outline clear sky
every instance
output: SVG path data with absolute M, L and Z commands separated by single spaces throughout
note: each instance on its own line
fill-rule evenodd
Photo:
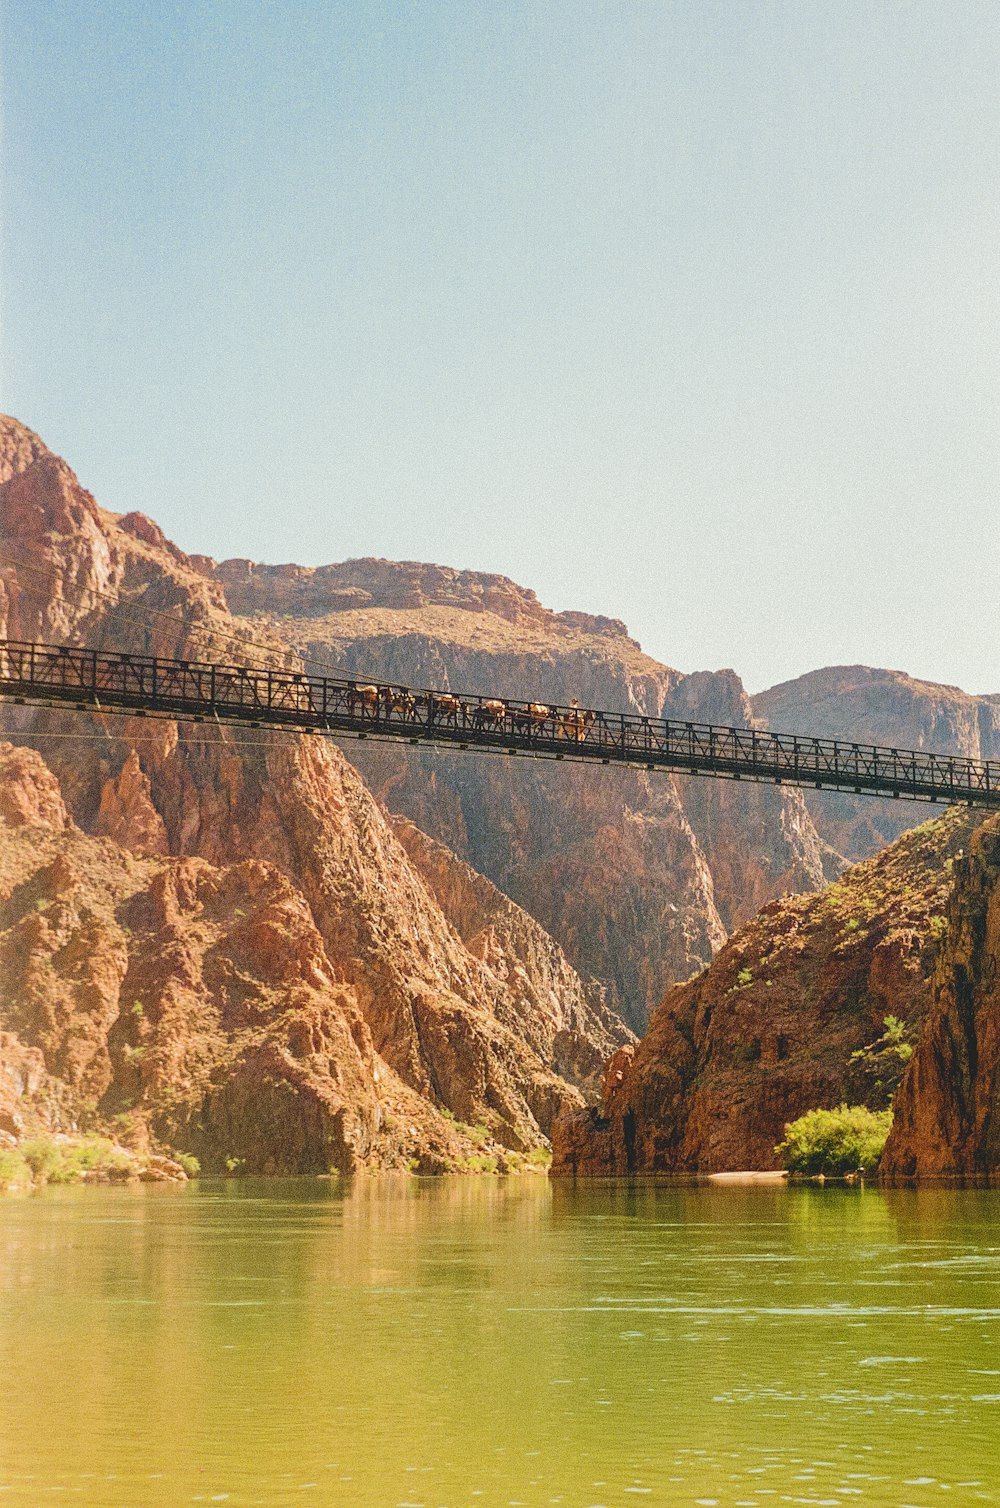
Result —
M 544 603 L 622 616 L 650 653 L 685 670 L 735 666 L 753 690 L 827 663 L 879 663 L 980 691 L 1000 691 L 1000 362 L 1000 7 L 995 0 L 687 0 L 370 3 L 366 0 L 1 0 L 3 125 L 0 406 L 36 428 L 108 508 L 146 510 L 187 550 L 314 563 L 372 554 L 503 572 L 536 589 Z

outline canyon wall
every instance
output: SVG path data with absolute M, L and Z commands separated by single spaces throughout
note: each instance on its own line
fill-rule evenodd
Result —
M 914 1034 L 930 1007 L 933 958 L 965 817 L 919 831 L 823 892 L 849 855 L 872 851 L 924 813 L 917 806 L 694 778 L 348 742 L 137 719 L 6 706 L 0 721 L 0 936 L 9 982 L 0 1004 L 0 1128 L 85 1126 L 124 1116 L 133 1134 L 196 1151 L 213 1167 L 463 1166 L 530 1155 L 559 1123 L 559 1167 L 602 1170 L 770 1165 L 785 1119 L 853 1093 L 874 1104 L 886 1085 L 850 1062 L 896 1013 Z M 682 674 L 647 657 L 618 620 L 543 608 L 533 593 L 497 575 L 367 559 L 314 569 L 185 555 L 143 514 L 107 514 L 30 430 L 0 420 L 0 634 L 120 650 L 285 666 L 703 721 L 774 726 L 990 757 L 997 752 L 1000 701 L 860 667 L 822 671 L 749 699 L 733 671 Z M 988 1013 L 971 1029 L 963 979 L 983 1001 L 993 965 L 971 933 L 951 979 L 936 985 L 938 1045 L 917 1051 L 890 1151 L 894 1170 L 932 1165 L 930 1116 L 943 1115 L 946 1062 L 960 1075 L 965 1148 L 985 1146 Z M 638 1048 L 622 1018 L 640 1030 L 667 986 L 667 996 Z
M 858 666 L 820 669 L 765 691 L 752 699 L 753 711 L 765 726 L 796 733 L 983 759 L 1000 758 L 1000 695 L 973 696 L 955 687 L 922 681 L 902 672 Z M 831 793 L 808 792 L 805 801 L 820 833 L 837 851 L 853 861 L 874 852 L 920 821 L 920 808 L 908 802 Z
M 799 792 L 629 771 L 471 758 L 457 753 L 344 741 L 344 752 L 387 806 L 445 844 L 535 916 L 563 947 L 576 969 L 603 982 L 614 1008 L 640 1030 L 667 981 L 686 978 L 709 960 L 730 930 L 785 890 L 815 889 L 843 866 L 818 836 Z M 530 592 L 503 578 L 415 563 L 363 560 L 317 569 L 265 566 L 233 559 L 213 571 L 233 613 L 246 616 L 248 627 L 293 645 L 313 668 L 414 685 L 592 706 L 621 711 L 748 724 L 754 715 L 739 679 L 730 671 L 684 676 L 644 655 L 619 621 L 575 612 L 551 613 Z
M 928 1175 L 994 1175 L 1000 1171 L 1000 983 L 1000 819 L 992 818 L 973 835 L 968 853 L 955 863 L 955 883 L 946 908 L 947 927 L 937 958 L 933 982 L 933 1000 L 926 1026 L 894 1102 L 894 1123 L 880 1165 L 880 1173 L 889 1180 Z
M 844 1101 L 884 1108 L 904 1065 L 895 1053 L 878 1048 L 887 1015 L 899 1019 L 910 1042 L 917 1040 L 931 1004 L 932 978 L 957 860 L 975 830 L 977 815 L 958 809 L 901 837 L 893 846 L 852 869 L 819 895 L 791 897 L 772 903 L 732 937 L 700 977 L 669 990 L 640 1043 L 619 1050 L 606 1068 L 601 1105 L 562 1117 L 554 1130 L 554 1173 L 701 1172 L 775 1168 L 785 1124 L 811 1108 L 831 1108 Z
M 264 979 L 283 1052 L 291 1029 L 278 1010 L 284 987 L 289 1011 L 334 1012 L 315 1028 L 316 1053 L 339 1069 L 346 1108 L 336 1124 L 316 1113 L 309 1156 L 323 1160 L 324 1136 L 338 1143 L 332 1166 L 385 1157 L 399 1165 L 421 1156 L 434 1167 L 490 1147 L 499 1158 L 541 1146 L 557 1111 L 582 1102 L 600 1062 L 631 1034 L 606 1004 L 599 984 L 582 979 L 536 920 L 483 886 L 443 845 L 423 852 L 412 832 L 399 835 L 357 771 L 326 741 L 283 734 L 6 706 L 1 733 L 38 750 L 69 824 L 41 844 L 51 866 L 68 850 L 60 906 L 87 892 L 89 865 L 104 866 L 102 843 L 151 868 L 142 872 L 148 903 L 117 892 L 84 908 L 109 920 L 107 949 L 120 956 L 124 913 L 141 912 L 161 952 L 173 948 L 171 928 L 220 904 L 215 895 L 287 884 L 282 916 L 302 915 L 312 1003 L 298 1003 L 301 981 L 290 964 L 286 984 Z M 0 488 L 0 635 L 184 657 L 294 664 L 288 647 L 258 631 L 251 640 L 229 613 L 211 562 L 182 554 L 144 515 L 109 515 L 82 489 L 69 468 L 13 420 L 5 422 L 0 453 L 10 474 Z M 120 1092 L 130 1099 L 129 1111 L 159 1135 L 182 1122 L 163 1118 L 163 1094 L 187 1096 L 192 1125 L 228 1125 L 227 1134 L 204 1132 L 217 1158 L 247 1115 L 245 1089 L 280 1049 L 254 1042 L 253 1068 L 221 1046 L 194 1090 L 155 1078 L 122 1091 L 117 1072 L 101 1088 L 73 1089 L 61 1113 L 87 1118 L 116 1112 Z M 220 1013 L 230 1035 L 227 998 L 208 985 L 197 944 L 192 965 L 177 963 L 189 1000 L 182 1010 L 143 1006 L 143 1021 L 157 1024 L 157 1046 L 149 1061 L 189 1053 L 180 1043 L 201 1014 Z M 48 1080 L 61 1083 L 66 1059 L 47 1042 L 36 1015 L 17 1016 L 17 985 L 0 1023 L 22 1052 L 41 1052 Z M 121 1001 L 110 983 L 93 1023 L 80 1028 L 110 1055 Z M 15 817 L 30 798 L 19 790 L 17 764 L 12 753 L 0 809 Z M 20 926 L 19 906 L 35 882 L 28 875 L 11 881 L 12 927 Z M 260 923 L 282 972 L 281 925 Z M 68 990 L 57 1010 L 71 1016 L 92 993 Z M 18 959 L 35 935 L 29 930 L 10 941 Z M 60 942 L 52 957 L 71 959 L 81 944 Z M 146 967 L 126 945 L 125 973 Z M 10 821 L 2 837 L 8 854 L 18 848 Z M 296 1155 L 273 1149 L 280 1166 L 297 1166 Z M 249 1049 L 242 1021 L 234 1029 L 241 1053 Z M 163 977 L 156 989 L 171 998 L 178 988 Z M 254 968 L 266 971 L 266 949 L 261 942 Z M 405 1130 L 378 1142 L 388 1122 Z M 212 958 L 230 944 L 215 938 Z

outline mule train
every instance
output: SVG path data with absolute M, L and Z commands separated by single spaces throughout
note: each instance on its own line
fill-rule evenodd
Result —
M 465 703 L 450 693 L 414 693 L 408 689 L 370 684 L 353 684 L 348 688 L 347 699 L 351 714 L 376 717 L 380 714 L 406 719 L 415 717 L 418 712 L 430 712 L 434 723 L 457 727 L 468 726 L 480 731 L 509 729 L 519 733 L 545 732 L 579 742 L 585 740 L 597 715 L 594 711 L 581 709 L 575 699 L 568 709 L 553 709 L 540 703 L 512 706 L 500 699 L 488 699 L 473 703 Z

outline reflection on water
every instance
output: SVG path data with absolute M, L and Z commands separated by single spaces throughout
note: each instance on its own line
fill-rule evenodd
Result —
M 62 1190 L 0 1202 L 0 1504 L 176 1505 L 195 1502 L 340 1504 L 347 1508 L 623 1507 L 632 1504 L 956 1504 L 1000 1502 L 1000 1194 L 990 1191 L 572 1184 L 527 1178 L 363 1181 L 345 1190 L 328 1181 L 210 1182 L 174 1188 Z

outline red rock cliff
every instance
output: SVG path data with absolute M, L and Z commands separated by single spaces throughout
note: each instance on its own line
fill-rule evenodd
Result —
M 773 1168 L 785 1124 L 810 1108 L 835 1106 L 844 1099 L 884 1107 L 893 1086 L 869 1059 L 852 1060 L 852 1054 L 878 1041 L 887 1014 L 903 1020 L 914 1041 L 930 1007 L 932 970 L 952 880 L 952 862 L 974 830 L 976 817 L 960 809 L 903 836 L 889 849 L 853 869 L 819 895 L 787 898 L 770 904 L 732 938 L 702 975 L 668 992 L 639 1046 L 620 1049 L 606 1068 L 601 1106 L 562 1118 L 554 1130 L 554 1172 L 711 1171 Z
M 685 977 L 709 960 L 729 930 L 786 889 L 814 889 L 841 864 L 819 839 L 798 792 L 610 770 L 551 768 L 368 744 L 344 749 L 385 804 L 452 849 L 536 917 L 563 947 L 576 969 L 603 982 L 613 1007 L 640 1028 L 668 980 Z M 247 615 L 252 628 L 281 637 L 320 664 L 344 665 L 353 673 L 399 682 L 587 705 L 704 720 L 748 722 L 751 706 L 733 672 L 684 676 L 644 655 L 620 622 L 581 613 L 552 613 L 529 592 L 504 578 L 413 563 L 362 560 L 312 570 L 228 561 L 214 572 L 234 613 Z
M 431 1151 L 431 1163 L 462 1155 L 458 1122 L 483 1127 L 472 1145 L 525 1150 L 540 1144 L 556 1111 L 580 1100 L 594 1061 L 630 1034 L 565 961 L 552 969 L 553 944 L 529 918 L 495 929 L 489 957 L 476 955 L 446 912 L 463 885 L 444 881 L 454 856 L 438 851 L 432 882 L 408 853 L 363 781 L 334 746 L 316 739 L 10 708 L 7 729 L 45 753 L 51 800 L 63 803 L 73 831 L 52 842 L 75 846 L 74 872 L 86 890 L 88 858 L 105 850 L 79 847 L 103 837 L 133 861 L 198 861 L 222 876 L 234 871 L 247 884 L 260 863 L 290 886 L 295 906 L 305 913 L 323 960 L 318 966 L 331 1000 L 358 1013 L 373 1067 L 352 1066 L 352 1031 L 324 1043 L 325 1026 L 316 1026 L 319 1056 L 341 1064 L 352 1131 L 340 1137 L 362 1159 L 375 1154 L 373 1135 L 405 1100 L 407 1131 L 393 1142 L 399 1157 Z M 288 650 L 259 633 L 252 642 L 230 616 L 209 562 L 184 556 L 141 514 L 117 518 L 100 510 L 62 461 L 39 451 L 29 434 L 10 420 L 0 427 L 12 475 L 0 488 L 0 631 L 16 638 L 66 639 L 119 649 L 235 660 L 290 659 Z M 249 1123 L 246 1107 L 254 1073 L 278 1074 L 268 1055 L 213 1068 L 229 1098 L 192 1113 L 192 1124 L 222 1124 Z M 164 1053 L 181 1053 L 200 1013 L 214 1008 L 191 996 L 185 1008 L 162 1015 L 162 1033 L 179 1037 Z M 32 1017 L 15 1032 L 24 1047 L 42 1051 L 48 1073 L 59 1083 L 65 1064 Z M 97 1023 L 85 1029 L 98 1060 L 119 1027 L 113 990 Z M 44 803 L 44 779 L 30 798 L 13 781 L 18 754 L 9 755 L 10 788 L 0 796 L 0 811 L 17 817 L 24 802 Z M 547 1011 L 512 1011 L 510 980 L 518 979 L 522 997 L 548 1001 Z M 162 1097 L 154 1084 L 148 1101 L 135 1098 L 151 1124 L 162 1125 Z M 96 1095 L 99 1109 L 108 1110 L 117 1092 L 115 1076 Z M 281 953 L 281 927 L 275 922 L 260 933 Z M 174 925 L 172 904 L 151 931 L 158 936 Z M 315 1136 L 336 1136 L 319 1116 L 312 1123 Z M 155 878 L 148 883 L 173 895 L 175 879 Z M 565 1053 L 564 1031 L 574 1033 L 575 1051 Z M 107 902 L 117 918 L 128 897 Z M 127 947 L 126 970 L 141 967 Z

